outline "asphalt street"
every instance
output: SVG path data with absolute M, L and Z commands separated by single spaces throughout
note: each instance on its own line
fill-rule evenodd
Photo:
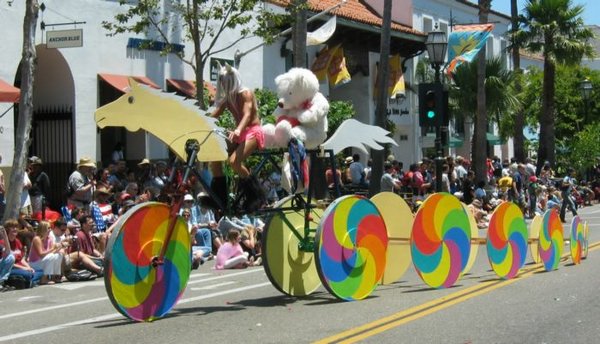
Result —
M 217 271 L 212 269 L 213 260 L 193 271 L 184 296 L 165 318 L 149 323 L 134 323 L 116 312 L 107 298 L 102 280 L 45 286 L 0 294 L 0 342 L 21 343 L 221 343 L 227 342 L 262 343 L 358 342 L 379 343 L 595 343 L 600 334 L 598 286 L 600 282 L 600 205 L 580 209 L 580 217 L 590 224 L 590 250 L 588 258 L 579 265 L 572 265 L 570 258 L 564 258 L 557 271 L 546 272 L 528 256 L 527 263 L 517 278 L 512 280 L 499 280 L 490 268 L 484 246 L 480 248 L 475 264 L 470 273 L 462 277 L 454 287 L 446 289 L 430 289 L 422 282 L 412 266 L 398 282 L 379 287 L 365 300 L 354 302 L 339 301 L 322 287 L 308 297 L 299 299 L 283 295 L 272 286 L 261 267 L 253 267 L 245 270 Z M 564 235 L 569 238 L 568 217 Z M 563 256 L 569 252 L 566 245 Z

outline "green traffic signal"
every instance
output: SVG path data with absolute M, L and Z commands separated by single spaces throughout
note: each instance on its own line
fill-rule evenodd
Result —
M 429 110 L 427 113 L 427 117 L 430 119 L 433 119 L 435 116 L 435 112 L 433 110 Z

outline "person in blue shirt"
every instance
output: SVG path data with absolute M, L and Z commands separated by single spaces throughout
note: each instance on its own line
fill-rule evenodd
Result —
M 567 175 L 563 178 L 561 186 L 562 205 L 560 211 L 560 218 L 563 223 L 566 223 L 565 218 L 567 206 L 571 211 L 574 217 L 577 215 L 576 207 L 571 195 L 575 186 L 575 182 L 574 178 L 575 174 L 575 170 L 572 168 L 568 168 Z

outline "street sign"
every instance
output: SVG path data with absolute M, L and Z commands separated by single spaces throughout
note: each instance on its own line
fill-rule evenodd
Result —
M 69 30 L 64 30 L 46 31 L 46 42 L 47 48 L 58 48 L 83 47 L 83 34 L 82 29 L 73 29 Z

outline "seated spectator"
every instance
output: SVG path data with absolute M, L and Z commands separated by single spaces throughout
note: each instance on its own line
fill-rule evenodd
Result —
M 259 246 L 257 240 L 257 233 L 256 229 L 253 225 L 247 224 L 240 234 L 240 244 L 243 250 L 247 255 L 248 259 L 254 261 L 254 265 L 259 265 L 262 263 L 262 259 L 260 256 Z
M 210 236 L 210 231 L 206 228 L 200 228 L 195 224 L 192 223 L 191 209 L 186 207 L 181 210 L 181 216 L 185 219 L 188 224 L 188 229 L 190 233 L 192 245 L 192 269 L 196 269 L 206 261 L 211 254 L 212 250 Z
M 52 229 L 49 236 L 53 244 L 60 244 L 62 247 L 59 252 L 65 257 L 67 253 L 66 248 L 69 244 L 69 237 L 70 235 L 68 231 L 67 223 L 61 219 L 57 219 L 53 224 Z
M 192 216 L 196 218 L 197 223 L 200 228 L 206 228 L 210 231 L 211 235 L 212 245 L 212 251 L 216 253 L 218 249 L 222 244 L 222 236 L 219 230 L 213 210 L 206 205 L 210 200 L 209 196 L 204 192 L 200 192 L 197 198 L 198 202 L 198 206 L 192 209 Z
M 239 242 L 240 240 L 240 232 L 236 229 L 230 229 L 227 234 L 227 240 L 220 248 L 217 253 L 215 269 L 241 269 L 246 268 L 254 263 L 248 259 L 248 253 L 244 252 Z
M 8 278 L 12 268 L 15 262 L 15 259 L 11 252 L 11 250 L 7 233 L 4 227 L 0 225 L 0 292 L 8 291 L 14 289 L 7 285 L 6 282 Z
M 467 207 L 471 212 L 476 220 L 477 226 L 480 229 L 485 229 L 489 227 L 489 221 L 488 223 L 487 213 L 483 208 L 483 203 L 478 199 L 474 199 Z
M 560 197 L 560 192 L 558 191 L 553 187 L 549 187 L 548 190 L 548 199 L 546 203 L 546 210 L 555 208 L 556 209 L 560 211 L 560 209 L 562 205 L 562 200 Z
M 105 232 L 108 227 L 115 221 L 115 217 L 112 211 L 112 205 L 109 201 L 109 198 L 111 195 L 110 191 L 104 187 L 98 187 L 94 193 L 94 200 L 91 204 L 91 210 L 90 214 L 93 216 L 96 226 L 97 232 Z
M 33 269 L 42 270 L 44 274 L 41 279 L 40 284 L 52 284 L 55 282 L 60 282 L 62 275 L 62 265 L 63 257 L 59 252 L 63 247 L 59 244 L 54 244 L 50 236 L 51 227 L 48 221 L 41 221 L 37 227 L 35 233 L 36 233 L 32 241 L 32 246 L 29 255 L 29 264 Z
M 86 269 L 95 273 L 99 276 L 103 276 L 103 256 L 94 246 L 92 235 L 94 225 L 94 221 L 92 217 L 88 215 L 85 215 L 80 218 L 81 225 L 81 229 L 76 233 L 75 238 L 72 242 L 70 247 L 69 258 L 71 263 L 71 267 L 77 269 Z
M 139 187 L 137 182 L 129 182 L 126 187 L 124 191 L 126 193 L 130 195 L 134 201 L 137 201 L 138 198 L 140 193 Z
M 23 248 L 23 245 L 17 236 L 19 227 L 19 222 L 15 220 L 6 220 L 3 227 L 6 229 L 9 243 L 10 243 L 10 249 L 15 261 L 12 269 L 9 275 L 9 279 L 13 276 L 19 276 L 25 280 L 28 285 L 27 287 L 31 287 L 38 284 L 43 275 L 43 270 L 34 270 L 28 263 L 26 257 L 24 257 L 25 252 Z

